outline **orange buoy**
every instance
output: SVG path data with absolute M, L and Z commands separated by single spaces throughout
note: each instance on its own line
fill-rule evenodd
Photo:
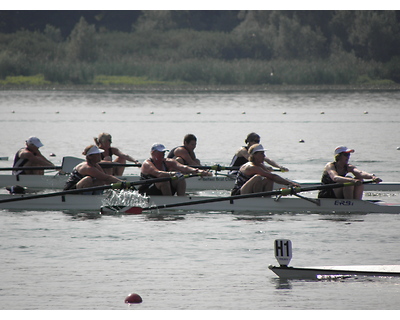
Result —
M 125 299 L 125 303 L 132 304 L 137 304 L 142 302 L 142 298 L 137 294 L 136 293 L 132 293 L 128 295 Z

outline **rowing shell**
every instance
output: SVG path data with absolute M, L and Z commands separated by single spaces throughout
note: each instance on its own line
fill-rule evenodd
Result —
M 400 265 L 378 265 L 338 266 L 294 267 L 288 266 L 292 257 L 292 244 L 290 239 L 276 239 L 274 242 L 274 248 L 275 256 L 280 266 L 269 265 L 269 269 L 281 278 L 284 279 L 327 279 L 339 277 L 364 276 L 391 276 L 400 277 Z
M 69 175 L 12 175 L 0 174 L 0 187 L 4 187 L 16 185 L 20 185 L 27 188 L 38 189 L 63 189 Z M 187 180 L 187 191 L 212 190 L 232 190 L 235 180 L 233 177 L 223 176 L 217 175 L 217 176 L 193 178 Z M 400 182 L 383 182 L 378 184 L 368 184 L 364 185 L 364 191 L 400 191 Z M 136 175 L 127 175 L 118 178 L 129 181 L 136 181 L 140 180 L 140 176 Z M 299 180 L 299 184 L 303 186 L 318 185 L 320 182 L 310 181 L 303 181 Z M 273 189 L 279 189 L 283 185 L 275 184 Z
M 105 213 L 109 207 L 113 210 L 117 206 L 120 213 L 129 213 L 131 207 L 139 206 L 146 208 L 145 212 L 150 212 L 152 206 L 161 206 L 175 204 L 181 204 L 185 202 L 185 206 L 173 207 L 162 210 L 209 211 L 248 212 L 263 213 L 286 212 L 300 213 L 304 212 L 327 213 L 400 213 L 400 203 L 392 204 L 379 201 L 374 202 L 361 200 L 321 199 L 313 199 L 316 203 L 293 196 L 282 197 L 278 200 L 275 198 L 263 198 L 263 197 L 243 199 L 239 199 L 232 201 L 207 202 L 199 204 L 189 204 L 193 201 L 206 201 L 217 197 L 197 196 L 178 197 L 176 196 L 152 196 L 148 198 L 140 197 L 140 205 L 132 204 L 132 201 L 126 201 L 126 199 L 118 203 L 107 201 L 106 195 L 87 195 L 69 194 L 67 195 L 0 203 L 0 209 L 39 211 L 54 210 L 62 210 L 99 211 L 101 207 Z M 24 195 L 4 195 L 0 195 L 0 200 L 18 197 L 24 197 Z
M 349 266 L 320 266 L 300 268 L 299 267 L 275 266 L 270 265 L 269 268 L 272 271 L 282 279 L 326 279 L 333 276 L 335 277 L 368 276 L 381 276 L 400 277 L 400 265 L 371 265 Z

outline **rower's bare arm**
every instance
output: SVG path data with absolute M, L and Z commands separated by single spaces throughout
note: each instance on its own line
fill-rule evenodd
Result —
M 132 162 L 139 164 L 140 162 L 135 159 L 129 155 L 120 151 L 118 148 L 113 148 L 113 154 L 126 160 Z
M 204 170 L 202 170 L 185 165 L 183 165 L 176 161 L 174 161 L 174 166 L 175 170 L 183 173 L 190 174 L 200 174 L 203 176 L 212 176 L 212 173 L 208 171 Z
M 289 169 L 285 167 L 280 165 L 275 161 L 267 157 L 265 157 L 264 160 L 266 162 L 270 165 L 276 168 L 278 168 L 282 171 L 284 172 L 288 172 L 289 170 Z
M 112 183 L 122 181 L 114 176 L 110 175 L 109 175 L 95 168 L 91 167 L 92 168 L 86 168 L 84 172 L 85 175 L 89 175 L 94 178 L 104 181 L 108 183 Z
M 373 174 L 360 170 L 355 167 L 351 169 L 355 177 L 356 178 L 361 180 L 362 179 L 370 179 L 377 183 L 379 183 L 383 181 L 378 177 Z
M 153 163 L 147 160 L 142 164 L 142 171 L 144 174 L 153 176 L 158 178 L 171 176 L 170 175 L 170 173 L 166 171 L 159 170 Z

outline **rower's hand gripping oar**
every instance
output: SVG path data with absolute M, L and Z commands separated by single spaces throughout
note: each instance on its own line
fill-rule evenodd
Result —
M 254 193 L 239 195 L 224 197 L 217 197 L 209 199 L 198 200 L 169 204 L 160 205 L 151 207 L 143 208 L 135 207 L 136 213 L 138 213 L 146 210 L 163 209 L 175 207 L 186 206 L 208 203 L 224 201 L 231 201 L 240 199 L 251 198 L 277 196 L 282 196 L 297 195 L 297 193 L 311 191 L 326 189 L 337 188 L 345 187 L 355 185 L 357 182 L 348 182 L 344 183 L 339 183 L 324 185 L 320 185 L 305 187 L 294 187 L 282 188 L 278 190 Z M 367 181 L 363 184 L 369 183 L 373 183 L 375 181 Z
M 52 197 L 65 195 L 72 194 L 79 194 L 89 192 L 111 189 L 115 190 L 122 189 L 134 189 L 134 186 L 139 185 L 148 184 L 167 181 L 183 179 L 197 176 L 201 175 L 202 174 L 195 174 L 177 175 L 170 177 L 166 177 L 135 181 L 123 181 L 115 183 L 108 185 L 97 186 L 93 187 L 76 189 L 62 191 L 58 192 L 43 194 L 39 194 L 27 196 L 13 196 L 9 198 L 0 200 L 0 204 L 2 203 L 19 201 Z

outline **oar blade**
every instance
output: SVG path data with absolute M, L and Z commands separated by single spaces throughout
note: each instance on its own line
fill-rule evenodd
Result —
M 100 212 L 101 214 L 106 215 L 115 214 L 134 215 L 142 214 L 143 212 L 143 208 L 134 206 L 102 206 Z

